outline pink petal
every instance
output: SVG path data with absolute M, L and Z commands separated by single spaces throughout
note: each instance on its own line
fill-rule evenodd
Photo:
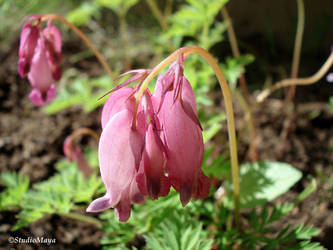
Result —
M 43 34 L 45 39 L 45 47 L 47 54 L 47 56 L 52 73 L 53 78 L 57 81 L 61 79 L 61 74 L 60 63 L 62 59 L 61 54 L 61 48 L 62 44 L 61 39 L 61 34 L 58 29 L 54 26 L 48 26 L 43 30 Z
M 115 207 L 116 215 L 119 221 L 121 222 L 125 222 L 129 219 L 131 212 L 131 203 L 129 195 L 129 190 L 125 190 L 122 195 L 122 199 L 117 203 Z
M 28 78 L 32 86 L 37 89 L 42 93 L 43 93 L 47 92 L 51 85 L 54 81 L 50 67 L 47 59 L 46 54 L 44 43 L 42 38 L 38 39 L 38 44 L 35 51 L 35 54 L 32 59 L 30 71 L 28 75 Z
M 106 194 L 106 195 L 95 200 L 90 204 L 86 210 L 86 212 L 100 212 L 105 210 L 112 207 L 111 206 L 110 198 L 108 194 Z
M 168 150 L 168 156 L 167 167 L 171 184 L 180 194 L 181 201 L 183 205 L 187 204 L 191 197 L 197 193 L 197 189 L 202 188 L 198 186 L 198 175 L 200 171 L 203 155 L 204 148 L 202 134 L 200 128 L 185 112 L 180 101 L 173 102 L 173 92 L 167 92 L 159 115 L 160 120 L 163 125 L 164 140 Z
M 30 65 L 37 45 L 37 41 L 39 37 L 39 31 L 37 27 L 38 26 L 34 26 L 29 23 L 27 23 L 22 30 L 20 38 L 19 55 L 18 71 L 21 77 L 25 77 L 28 73 L 30 69 Z
M 56 89 L 54 85 L 52 84 L 46 93 L 41 93 L 38 89 L 34 88 L 29 95 L 30 100 L 34 103 L 35 106 L 40 106 L 48 103 L 54 99 L 56 93 Z
M 126 109 L 114 115 L 108 122 L 101 135 L 99 145 L 99 160 L 101 175 L 104 183 L 111 198 L 112 204 L 113 205 L 117 204 L 122 197 L 121 196 L 123 190 L 127 189 L 135 176 L 137 164 L 141 158 L 142 151 L 144 142 L 144 138 L 140 132 L 132 130 L 131 125 L 133 113 Z
M 168 180 L 165 175 L 165 170 L 166 160 L 164 152 L 163 144 L 157 134 L 153 129 L 153 127 L 150 123 L 147 133 L 146 132 L 145 148 L 143 157 L 144 171 L 146 178 L 147 191 L 151 199 L 157 199 L 160 193 L 166 193 L 167 185 L 169 184 Z M 164 190 L 161 190 L 163 186 Z
M 194 199 L 200 199 L 207 198 L 209 194 L 210 185 L 210 181 L 208 177 L 204 175 L 204 174 L 200 169 L 198 176 L 198 182 L 196 190 L 195 188 Z
M 123 110 L 124 109 L 128 109 L 132 111 L 133 113 L 134 109 L 135 102 L 134 98 L 130 98 L 133 92 L 133 88 L 122 88 L 112 94 L 105 103 L 103 107 L 101 119 L 102 126 L 103 130 L 109 120 L 117 113 Z

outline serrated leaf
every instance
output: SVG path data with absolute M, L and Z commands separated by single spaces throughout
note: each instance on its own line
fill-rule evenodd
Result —
M 9 210 L 15 207 L 20 207 L 22 202 L 23 197 L 27 190 L 28 190 L 29 184 L 29 179 L 27 176 L 23 176 L 22 174 L 14 172 L 5 172 L 1 174 L 1 181 L 7 188 L 3 191 L 0 194 L 0 210 Z
M 248 64 L 254 61 L 254 59 L 253 55 L 247 54 L 246 55 L 242 55 L 236 58 L 232 58 L 228 57 L 225 62 L 221 65 L 222 70 L 224 74 L 227 79 L 232 85 L 234 87 L 239 77 L 243 72 L 244 74 L 244 67 Z
M 316 180 L 314 179 L 312 179 L 312 181 L 310 185 L 299 194 L 299 195 L 293 203 L 294 206 L 298 204 L 305 199 L 312 193 L 316 190 Z
M 312 225 L 308 226 L 299 225 L 295 230 L 295 234 L 297 239 L 310 239 L 314 236 L 317 236 L 320 232 L 320 230 L 316 228 L 315 229 Z
M 289 164 L 280 162 L 276 162 L 262 161 L 263 162 L 247 163 L 240 166 L 240 188 L 241 192 L 240 197 L 240 203 L 242 208 L 248 208 L 263 204 L 274 199 L 288 191 L 302 176 L 302 172 L 293 167 Z M 227 191 L 229 195 L 224 199 L 225 205 L 229 207 L 233 207 L 232 186 L 229 180 L 226 186 Z

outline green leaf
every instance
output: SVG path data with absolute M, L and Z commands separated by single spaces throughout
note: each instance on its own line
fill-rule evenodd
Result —
M 310 185 L 299 194 L 299 196 L 295 199 L 297 200 L 293 201 L 293 205 L 295 206 L 305 199 L 312 193 L 316 190 L 316 180 L 314 179 L 312 179 L 312 181 Z
M 299 225 L 299 226 L 295 228 L 295 234 L 297 239 L 310 239 L 314 236 L 317 236 L 320 232 L 320 230 L 316 228 L 315 229 L 312 225 L 304 227 L 304 225 Z
M 0 194 L 0 211 L 3 210 L 9 210 L 15 207 L 20 207 L 21 205 L 23 196 L 28 189 L 29 185 L 29 179 L 27 176 L 23 176 L 22 174 L 14 172 L 3 172 L 0 177 L 2 184 L 6 185 L 6 189 L 2 192 Z
M 44 108 L 45 112 L 50 115 L 72 106 L 83 106 L 84 112 L 90 112 L 99 106 L 103 105 L 108 98 L 98 99 L 104 95 L 106 91 L 111 89 L 114 85 L 112 81 L 108 75 L 104 75 L 100 77 L 94 78 L 87 78 L 87 76 L 76 71 L 77 70 L 69 69 L 64 74 L 59 85 L 61 86 L 59 90 L 55 99 Z
M 254 57 L 249 54 L 245 54 L 247 55 L 242 55 L 237 58 L 232 58 L 228 57 L 221 67 L 224 74 L 228 81 L 229 82 L 231 83 L 234 88 L 240 75 L 244 73 L 245 69 L 243 68 L 248 64 L 254 61 Z
M 85 2 L 82 4 L 77 8 L 69 12 L 67 16 L 67 20 L 72 23 L 78 26 L 80 26 L 87 25 L 95 14 L 98 12 L 98 8 L 96 4 L 93 2 Z
M 240 188 L 241 192 L 240 197 L 241 208 L 248 208 L 263 204 L 274 199 L 288 191 L 302 176 L 301 172 L 290 165 L 286 163 L 277 162 L 261 161 L 263 162 L 247 163 L 240 166 Z M 228 195 L 224 201 L 226 206 L 233 207 L 232 186 L 228 180 L 226 187 Z
M 114 11 L 119 15 L 122 16 L 126 14 L 131 7 L 138 3 L 138 0 L 125 0 L 127 1 L 119 0 L 97 0 L 97 2 L 100 6 L 108 8 Z

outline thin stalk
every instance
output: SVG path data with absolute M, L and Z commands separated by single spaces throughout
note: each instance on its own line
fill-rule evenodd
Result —
M 256 129 L 254 124 L 254 120 L 252 118 L 252 113 L 251 109 L 248 104 L 250 99 L 249 93 L 248 93 L 246 80 L 244 74 L 241 74 L 239 79 L 241 90 L 243 95 L 242 95 L 236 91 L 242 107 L 245 113 L 245 117 L 249 125 L 250 137 L 249 153 L 251 161 L 255 161 L 258 159 L 259 155 L 256 144 Z M 240 52 L 236 37 L 235 32 L 233 28 L 232 21 L 230 17 L 226 7 L 224 5 L 221 10 L 222 15 L 224 19 L 228 24 L 228 28 L 227 29 L 229 40 L 233 55 L 236 58 L 240 56 Z
M 232 51 L 233 54 L 236 58 L 240 56 L 240 52 L 236 37 L 235 32 L 233 28 L 232 21 L 230 17 L 226 7 L 224 5 L 221 10 L 222 15 L 224 20 L 226 21 L 228 25 L 227 29 L 228 35 L 229 40 Z M 246 80 L 244 76 L 244 74 L 242 74 L 239 79 L 241 89 L 243 94 L 247 101 L 249 101 L 249 93 L 248 93 Z
M 97 227 L 100 228 L 102 228 L 102 223 L 97 219 L 93 217 L 80 214 L 76 213 L 70 213 L 72 212 L 67 213 L 59 212 L 58 214 L 61 216 L 67 217 L 73 219 L 85 222 L 93 224 Z
M 167 1 L 164 11 L 164 16 L 167 17 L 171 14 L 172 10 L 173 2 L 173 0 L 167 0 Z
M 115 81 L 115 78 L 111 69 L 106 61 L 102 55 L 93 44 L 86 36 L 85 34 L 74 25 L 69 22 L 64 18 L 58 15 L 54 14 L 46 14 L 41 17 L 41 20 L 50 20 L 54 19 L 62 22 L 65 24 L 79 36 L 93 52 L 103 67 L 111 78 L 112 79 Z
M 99 141 L 99 137 L 97 133 L 94 131 L 88 128 L 80 128 L 76 130 L 70 135 L 72 138 L 72 140 L 77 137 L 83 135 L 89 135 L 96 139 L 98 141 Z
M 303 35 L 304 31 L 305 17 L 305 13 L 304 4 L 303 0 L 297 0 L 298 12 L 298 19 L 296 35 L 294 49 L 292 65 L 291 72 L 291 78 L 297 78 L 299 69 L 299 65 L 301 52 Z M 287 97 L 289 102 L 292 102 L 294 98 L 296 90 L 296 86 L 294 85 L 292 86 L 291 86 L 289 90 L 288 97 Z
M 159 9 L 156 4 L 154 0 L 146 0 L 147 5 L 148 4 L 152 11 L 154 15 L 160 24 L 160 26 L 161 26 L 163 30 L 167 30 L 168 26 L 168 25 L 164 17 Z
M 137 107 L 144 92 L 147 88 L 150 81 L 165 67 L 172 62 L 177 59 L 180 53 L 183 53 L 184 57 L 185 57 L 191 54 L 197 54 L 204 58 L 206 61 L 212 68 L 214 72 L 218 79 L 224 99 L 226 110 L 228 128 L 229 142 L 230 153 L 232 170 L 232 176 L 234 191 L 235 212 L 235 216 L 236 226 L 239 227 L 240 213 L 240 192 L 239 175 L 238 160 L 237 151 L 236 134 L 232 102 L 231 93 L 227 82 L 217 62 L 209 52 L 202 48 L 195 46 L 191 46 L 187 47 L 184 47 L 177 50 L 170 55 L 154 68 L 146 78 L 143 82 L 137 94 L 136 107 Z M 135 123 L 134 119 L 133 126 Z
M 251 161 L 254 162 L 258 160 L 259 158 L 259 153 L 257 149 L 256 135 L 256 131 L 252 114 L 251 110 L 242 94 L 236 89 L 231 89 L 232 92 L 235 96 L 239 102 L 243 109 L 245 114 L 245 119 L 247 122 L 250 135 L 250 139 L 248 155 Z
M 121 40 L 123 44 L 123 48 L 125 60 L 126 70 L 127 71 L 131 69 L 131 61 L 129 57 L 129 51 L 130 49 L 128 35 L 128 30 L 126 21 L 125 14 L 121 14 L 120 16 L 119 14 L 120 26 L 120 32 Z
M 294 49 L 292 65 L 291 72 L 291 78 L 297 78 L 298 74 L 301 51 L 303 34 L 304 31 L 305 17 L 304 3 L 303 0 L 297 0 L 298 14 L 298 19 L 296 35 Z M 295 106 L 294 108 L 293 102 L 296 92 L 296 86 L 294 85 L 290 87 L 286 97 L 287 111 L 287 117 L 284 123 L 282 132 L 281 133 L 282 138 L 286 138 L 293 118 L 292 118 L 294 111 Z
M 326 61 L 323 65 L 315 74 L 310 77 L 304 78 L 292 78 L 283 80 L 276 83 L 272 86 L 270 88 L 266 89 L 259 94 L 256 99 L 257 102 L 260 103 L 264 101 L 268 96 L 276 90 L 284 87 L 296 85 L 309 85 L 315 83 L 325 75 L 333 64 L 333 53 L 332 51 L 329 57 L 328 57 Z

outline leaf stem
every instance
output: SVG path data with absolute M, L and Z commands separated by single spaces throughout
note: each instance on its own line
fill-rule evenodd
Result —
M 293 78 L 285 79 L 276 83 L 272 86 L 269 88 L 264 90 L 257 96 L 256 101 L 259 103 L 263 102 L 271 93 L 278 89 L 289 86 L 298 85 L 309 85 L 315 83 L 325 75 L 333 64 L 333 50 L 330 55 L 327 59 L 326 61 L 320 69 L 313 75 L 309 77 L 305 78 Z
M 197 54 L 204 58 L 206 61 L 212 68 L 214 72 L 218 79 L 224 99 L 226 108 L 227 122 L 228 126 L 229 144 L 231 161 L 232 171 L 232 177 L 234 190 L 235 212 L 235 216 L 236 226 L 239 227 L 240 213 L 240 192 L 239 175 L 238 160 L 237 151 L 236 134 L 232 102 L 231 93 L 227 82 L 218 64 L 211 54 L 206 50 L 202 48 L 195 46 L 187 46 L 189 47 L 184 47 L 177 50 L 171 54 L 153 69 L 143 82 L 142 85 L 137 94 L 136 107 L 137 107 L 144 92 L 147 88 L 150 81 L 165 67 L 170 63 L 177 59 L 178 55 L 182 52 L 185 57 L 191 54 Z
M 79 36 L 93 52 L 101 64 L 113 81 L 115 80 L 115 78 L 111 69 L 106 61 L 102 55 L 93 44 L 81 30 L 80 30 L 74 25 L 69 22 L 64 18 L 58 15 L 54 14 L 46 14 L 41 17 L 41 21 L 50 19 L 52 20 L 54 19 L 60 21 L 65 24 Z
M 66 217 L 77 220 L 93 224 L 97 227 L 100 228 L 102 228 L 102 223 L 97 219 L 93 217 L 80 214 L 76 213 L 68 212 L 69 213 L 59 212 L 58 215 Z

